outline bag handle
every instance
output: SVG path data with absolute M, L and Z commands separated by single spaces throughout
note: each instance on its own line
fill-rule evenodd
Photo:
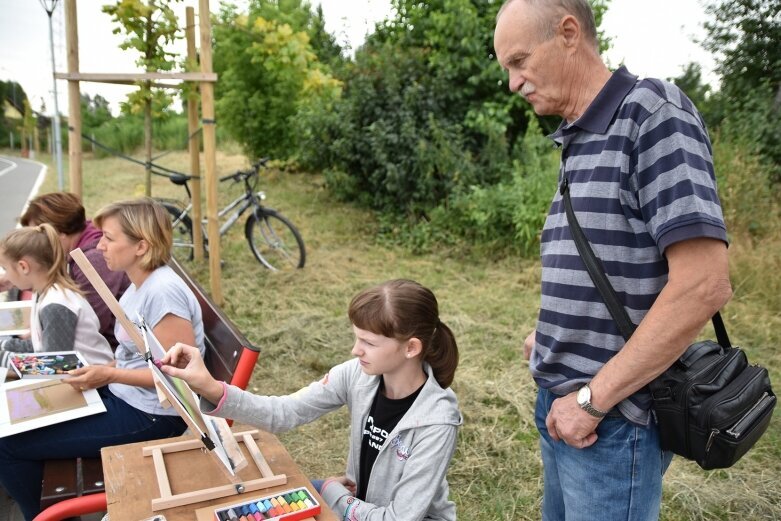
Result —
M 567 219 L 574 242 L 592 281 L 602 297 L 612 317 L 616 323 L 624 339 L 628 341 L 636 329 L 636 325 L 631 320 L 626 310 L 620 301 L 613 287 L 607 278 L 600 260 L 595 254 L 579 223 L 572 207 L 568 178 L 565 176 L 560 186 L 560 193 L 563 197 Z M 718 343 L 725 349 L 732 347 L 724 324 L 718 310 L 711 319 L 714 327 Z

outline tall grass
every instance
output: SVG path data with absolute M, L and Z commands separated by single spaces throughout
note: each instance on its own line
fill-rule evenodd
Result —
M 368 213 L 335 201 L 320 177 L 271 172 L 262 181 L 270 206 L 278 208 L 301 229 L 309 255 L 306 268 L 295 273 L 269 273 L 254 260 L 244 241 L 241 222 L 222 239 L 224 308 L 251 341 L 261 348 L 261 355 L 249 389 L 271 395 L 291 392 L 321 376 L 335 363 L 348 359 L 352 341 L 346 310 L 350 298 L 363 287 L 393 277 L 411 277 L 432 288 L 439 300 L 442 317 L 454 330 L 462 356 L 454 386 L 465 420 L 449 475 L 452 498 L 456 501 L 461 520 L 532 520 L 540 518 L 541 464 L 533 416 L 535 388 L 521 354 L 522 340 L 534 325 L 538 306 L 539 266 L 537 260 L 472 258 L 467 262 L 447 251 L 413 255 L 407 248 L 374 241 L 379 223 Z M 729 168 L 731 179 L 721 179 L 726 216 L 732 227 L 731 272 L 736 295 L 724 312 L 733 342 L 746 347 L 751 361 L 767 365 L 777 386 L 781 379 L 781 306 L 779 302 L 781 245 L 778 215 L 771 205 L 752 218 L 747 192 L 754 184 L 734 185 L 755 174 L 751 160 L 725 148 L 723 155 L 717 150 L 717 169 Z M 776 415 L 765 438 L 733 469 L 705 472 L 694 464 L 676 458 L 664 479 L 663 521 L 764 520 L 781 519 L 781 419 Z M 342 410 L 280 437 L 296 461 L 313 478 L 343 473 L 349 428 L 347 414 Z M 84 160 L 84 200 L 90 215 L 106 202 L 143 193 L 143 169 L 116 159 Z M 218 176 L 248 164 L 244 157 L 218 153 Z M 152 188 L 155 195 L 177 196 L 184 191 L 157 177 Z M 184 169 L 188 162 L 185 153 L 172 153 L 163 159 L 167 166 Z M 240 186 L 220 184 L 219 198 L 223 204 L 235 196 Z M 208 287 L 208 266 L 190 263 L 187 267 Z M 753 218 L 765 221 L 767 233 L 758 236 L 747 231 Z M 55 178 L 50 174 L 43 191 L 54 189 Z

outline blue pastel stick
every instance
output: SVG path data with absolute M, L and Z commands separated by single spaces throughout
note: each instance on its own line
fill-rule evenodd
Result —
M 260 513 L 264 513 L 268 511 L 268 509 L 265 505 L 265 504 L 262 500 L 256 503 L 258 510 Z
M 247 506 L 249 506 L 250 512 L 254 514 L 255 513 L 259 511 L 256 504 L 255 503 L 251 503 Z
M 251 515 L 251 511 L 249 506 L 247 505 L 242 505 L 241 507 L 242 515 L 247 516 L 247 515 Z

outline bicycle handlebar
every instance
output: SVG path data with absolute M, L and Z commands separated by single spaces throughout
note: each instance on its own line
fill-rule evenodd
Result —
M 244 171 L 240 170 L 233 173 L 219 178 L 220 183 L 221 182 L 229 180 L 233 180 L 236 182 L 243 179 L 247 179 L 252 176 L 257 175 L 260 167 L 265 166 L 270 160 L 270 158 L 265 157 L 260 159 L 252 164 L 252 169 Z

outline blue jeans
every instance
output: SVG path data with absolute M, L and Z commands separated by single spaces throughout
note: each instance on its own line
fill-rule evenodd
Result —
M 662 492 L 662 477 L 672 459 L 672 453 L 660 449 L 657 426 L 644 427 L 633 424 L 621 416 L 612 414 L 602 420 L 597 429 L 598 440 L 595 444 L 584 449 L 570 447 L 562 441 L 556 442 L 551 439 L 544 423 L 553 401 L 559 397 L 544 389 L 539 389 L 535 414 L 536 425 L 541 435 L 540 443 L 544 469 L 543 521 L 653 521 L 658 519 Z
M 40 510 L 41 485 L 44 459 L 69 459 L 79 457 L 100 457 L 100 449 L 104 447 L 177 436 L 186 430 L 186 423 L 179 416 L 155 416 L 136 409 L 114 395 L 105 387 L 99 390 L 107 412 L 89 416 L 26 432 L 0 439 L 0 483 L 17 503 L 26 519 L 31 521 Z

